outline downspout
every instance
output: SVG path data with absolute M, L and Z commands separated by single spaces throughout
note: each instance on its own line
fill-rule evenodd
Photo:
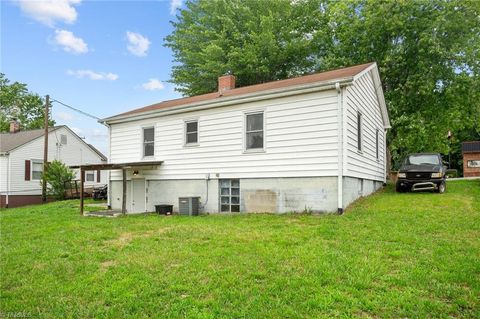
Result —
M 337 211 L 339 215 L 343 214 L 343 108 L 342 101 L 343 95 L 341 87 L 339 82 L 335 83 L 335 88 L 337 92 L 337 122 L 338 128 L 337 132 L 338 140 L 338 163 L 337 186 Z
M 10 189 L 11 171 L 10 159 L 10 155 L 11 154 L 7 153 L 7 171 L 8 169 L 7 178 L 7 185 L 6 202 L 6 208 L 10 207 L 9 206 L 9 195 Z

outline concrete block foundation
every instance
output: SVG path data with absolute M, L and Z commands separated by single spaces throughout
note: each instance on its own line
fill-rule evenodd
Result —
M 307 178 L 264 178 L 260 179 L 252 178 L 239 179 L 240 183 L 240 212 L 278 213 L 297 212 L 337 212 L 337 177 L 309 177 Z M 145 189 L 139 190 L 143 197 L 144 192 L 145 206 L 138 206 L 138 197 L 133 196 L 136 189 L 132 189 L 132 182 L 127 180 L 127 210 L 130 214 L 145 211 L 155 211 L 155 205 L 162 204 L 172 204 L 174 212 L 178 212 L 178 197 L 200 197 L 201 213 L 220 213 L 220 179 L 160 180 L 147 180 L 143 183 L 135 183 L 136 187 L 144 187 L 139 185 L 145 185 Z M 345 208 L 355 200 L 362 196 L 367 196 L 382 187 L 383 182 L 346 177 L 343 180 L 343 207 Z M 110 191 L 112 209 L 121 209 L 122 197 L 122 181 L 111 181 Z M 132 205 L 132 198 L 137 198 L 137 205 Z M 135 207 L 141 207 L 140 211 L 135 211 Z

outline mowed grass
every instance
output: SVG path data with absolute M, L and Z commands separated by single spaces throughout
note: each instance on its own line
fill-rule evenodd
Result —
M 391 187 L 356 203 L 343 215 L 278 215 L 256 214 L 189 217 L 148 215 L 111 218 L 79 217 L 77 200 L 1 211 L 1 316 L 17 314 L 38 318 L 295 318 L 342 318 L 480 318 L 480 181 L 449 181 L 447 193 L 441 195 L 428 193 L 396 194 Z

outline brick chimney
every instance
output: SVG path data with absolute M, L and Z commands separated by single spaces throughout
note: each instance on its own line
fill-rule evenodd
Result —
M 13 118 L 10 122 L 10 133 L 16 133 L 20 131 L 20 125 L 19 121 L 15 118 Z
M 228 74 L 226 75 L 220 76 L 218 79 L 218 90 L 221 96 L 225 91 L 227 91 L 235 88 L 235 76 L 233 75 Z

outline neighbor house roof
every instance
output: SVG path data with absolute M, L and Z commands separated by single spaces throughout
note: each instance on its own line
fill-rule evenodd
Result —
M 102 159 L 102 160 L 107 161 L 107 157 L 102 153 L 94 146 L 92 144 L 88 144 L 89 147 L 99 155 Z
M 44 128 L 31 130 L 21 131 L 14 133 L 0 133 L 0 152 L 8 152 L 31 141 L 44 135 Z M 57 126 L 49 128 L 49 132 L 52 132 L 63 126 Z
M 135 115 L 140 113 L 163 109 L 177 106 L 181 106 L 206 101 L 223 99 L 234 96 L 258 92 L 285 88 L 293 86 L 297 86 L 320 82 L 328 82 L 345 79 L 350 79 L 374 65 L 376 63 L 368 63 L 359 65 L 324 72 L 298 77 L 242 87 L 221 92 L 223 93 L 216 92 L 194 96 L 165 101 L 140 108 L 116 115 L 105 120 L 117 117 L 122 117 L 128 115 Z
M 4 153 L 9 152 L 27 143 L 36 139 L 44 136 L 44 128 L 40 129 L 20 131 L 14 133 L 0 133 L 0 153 Z M 106 156 L 104 155 L 97 149 L 92 145 L 84 142 L 81 138 L 66 125 L 62 125 L 49 128 L 49 133 L 57 130 L 64 127 L 80 140 L 84 143 L 101 158 L 105 161 L 107 160 Z
M 467 142 L 463 142 L 462 145 L 462 151 L 463 153 L 476 152 L 480 152 L 480 141 L 469 141 Z

